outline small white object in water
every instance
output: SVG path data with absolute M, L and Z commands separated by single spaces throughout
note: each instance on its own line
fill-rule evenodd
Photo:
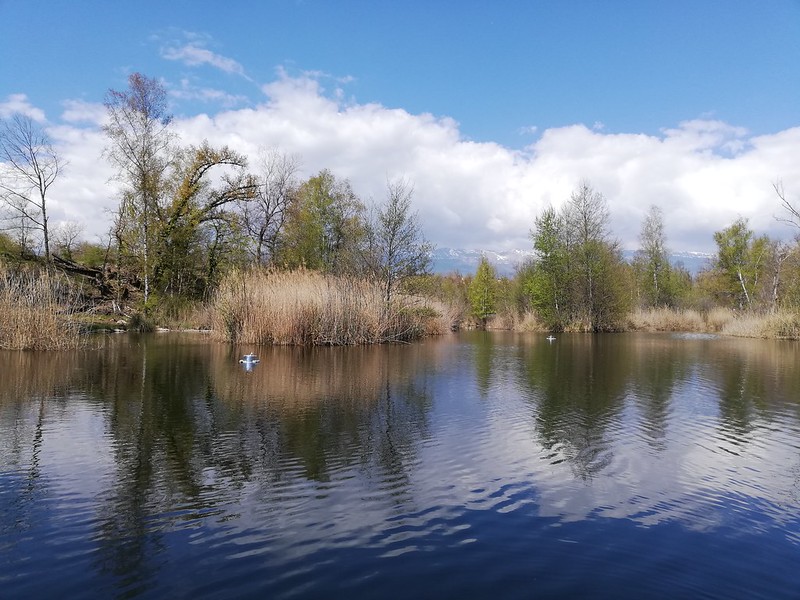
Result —
M 553 340 L 557 339 L 553 336 L 551 335 L 546 338 L 549 342 L 555 341 Z
M 255 364 L 260 362 L 256 354 L 248 354 L 238 361 L 241 363 L 248 364 Z

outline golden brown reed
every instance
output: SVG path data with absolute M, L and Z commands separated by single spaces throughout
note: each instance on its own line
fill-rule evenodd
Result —
M 223 281 L 213 303 L 212 327 L 217 338 L 230 342 L 250 344 L 301 345 L 353 345 L 412 340 L 444 329 L 442 315 L 435 307 L 417 298 L 395 297 L 390 304 L 384 300 L 382 287 L 375 282 L 351 277 L 339 277 L 306 270 L 288 271 L 262 270 L 234 271 Z
M 495 319 L 486 324 L 488 329 L 506 329 L 521 332 L 545 332 L 550 330 L 546 324 L 540 320 L 536 312 L 529 310 L 522 313 L 498 315 L 499 319 Z
M 20 350 L 60 350 L 80 347 L 83 342 L 78 324 L 74 318 L 75 293 L 67 280 L 62 276 L 31 272 L 13 273 L 0 267 L 0 348 Z
M 663 307 L 648 309 L 638 309 L 628 315 L 628 329 L 638 331 L 698 332 L 703 332 L 707 330 L 707 323 L 701 314 L 694 310 L 680 310 Z
M 630 314 L 628 318 L 628 329 L 636 331 L 702 332 L 711 333 L 721 333 L 725 335 L 744 337 L 788 339 L 800 339 L 800 315 L 786 310 L 768 314 L 761 314 L 746 312 L 738 313 L 726 308 L 717 307 L 704 314 L 694 310 L 682 310 L 666 308 L 640 309 Z
M 726 335 L 741 337 L 784 339 L 800 340 L 800 314 L 786 311 L 779 311 L 774 313 L 761 315 L 753 314 L 746 314 L 727 322 L 720 332 Z
M 721 307 L 714 307 L 706 314 L 707 329 L 711 332 L 722 332 L 728 324 L 738 317 L 731 309 Z

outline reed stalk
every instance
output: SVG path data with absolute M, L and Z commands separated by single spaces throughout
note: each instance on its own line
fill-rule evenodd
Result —
M 57 275 L 50 275 L 45 272 L 12 272 L 0 266 L 0 348 L 20 350 L 62 350 L 80 347 L 83 343 L 79 325 L 74 318 L 76 294 L 65 277 Z
M 212 327 L 217 338 L 228 342 L 264 345 L 353 345 L 408 341 L 439 331 L 440 313 L 429 304 L 407 297 L 397 297 L 387 304 L 380 283 L 352 277 L 339 277 L 306 270 L 290 271 L 252 270 L 232 272 L 222 283 L 212 304 Z

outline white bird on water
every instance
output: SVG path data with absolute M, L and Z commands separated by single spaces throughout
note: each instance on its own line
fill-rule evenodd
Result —
M 256 355 L 251 353 L 252 354 L 247 354 L 238 362 L 244 367 L 245 371 L 249 372 L 253 370 L 256 364 L 260 363 L 260 359 Z
M 549 335 L 546 339 L 550 342 L 554 341 L 557 338 L 553 337 L 555 336 Z

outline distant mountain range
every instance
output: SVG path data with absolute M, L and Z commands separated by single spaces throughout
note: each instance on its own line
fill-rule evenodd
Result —
M 452 249 L 453 248 L 435 248 L 432 254 L 432 271 L 439 274 L 458 273 L 465 275 L 473 275 L 483 254 L 494 267 L 500 276 L 513 276 L 516 268 L 528 258 L 532 258 L 534 254 L 532 250 L 514 250 L 506 252 L 499 252 L 488 250 Z M 707 267 L 712 255 L 696 252 L 674 252 L 668 257 L 673 265 L 681 264 L 693 275 Z M 633 260 L 634 251 L 624 251 L 623 255 L 626 260 Z

